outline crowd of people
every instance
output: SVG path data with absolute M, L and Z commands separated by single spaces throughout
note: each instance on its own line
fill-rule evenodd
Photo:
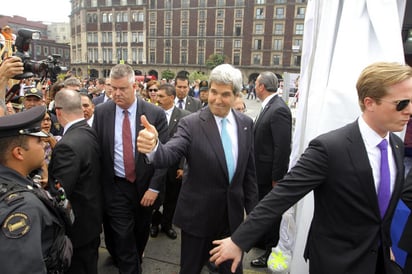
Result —
M 250 261 L 251 267 L 266 268 L 271 250 L 278 245 L 282 214 L 310 191 L 314 191 L 315 209 L 305 254 L 311 273 L 356 273 L 391 274 L 394 268 L 389 229 L 396 205 L 401 196 L 410 207 L 412 174 L 408 176 L 404 185 L 403 141 L 393 133 L 403 129 L 412 113 L 412 69 L 408 66 L 392 63 L 374 63 L 364 69 L 356 83 L 362 115 L 351 124 L 318 137 L 312 141 L 295 166 L 288 171 L 292 136 L 292 113 L 279 94 L 279 80 L 273 72 L 261 72 L 253 82 L 253 95 L 261 101 L 262 108 L 254 120 L 246 115 L 241 71 L 229 64 L 222 64 L 212 69 L 208 80 L 190 82 L 186 74 L 179 74 L 170 82 L 151 80 L 146 83 L 137 83 L 133 68 L 125 64 L 114 65 L 108 77 L 83 82 L 71 75 L 56 83 L 40 82 L 30 78 L 15 83 L 10 79 L 24 71 L 18 58 L 13 57 L 3 61 L 0 67 L 0 221 L 2 225 L 0 255 L 7 258 L 0 268 L 2 273 L 97 273 L 100 234 L 104 233 L 105 246 L 120 273 L 142 273 L 145 250 L 149 237 L 156 238 L 161 232 L 174 241 L 181 232 L 180 274 L 198 274 L 206 266 L 213 273 L 243 273 L 242 264 L 243 253 L 256 246 L 263 250 L 262 255 Z M 400 243 L 408 250 L 411 239 L 405 234 Z M 411 273 L 412 257 L 408 256 L 404 273 Z

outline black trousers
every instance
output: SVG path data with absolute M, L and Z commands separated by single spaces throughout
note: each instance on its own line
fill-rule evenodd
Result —
M 120 273 L 135 274 L 141 273 L 142 256 L 148 240 L 151 218 L 152 207 L 141 207 L 137 189 L 135 183 L 131 183 L 123 179 L 115 178 L 115 186 L 113 194 L 113 200 L 111 204 L 107 206 L 108 223 L 112 232 L 112 239 L 114 243 L 114 250 Z
M 98 253 L 98 249 L 100 244 L 100 237 L 97 237 L 90 242 L 84 245 L 79 247 L 75 247 L 73 250 L 73 255 L 71 261 L 71 265 L 69 269 L 66 273 L 69 274 L 97 274 Z
M 199 274 L 204 266 L 210 258 L 209 252 L 213 247 L 212 241 L 218 238 L 208 238 L 197 237 L 183 231 L 181 233 L 181 257 L 180 266 L 181 264 L 180 274 Z M 232 261 L 227 261 L 218 266 L 218 273 L 227 274 L 232 274 L 231 269 Z M 242 263 L 242 259 L 237 268 L 235 273 L 239 274 L 243 273 Z M 218 237 L 223 238 L 225 237 Z

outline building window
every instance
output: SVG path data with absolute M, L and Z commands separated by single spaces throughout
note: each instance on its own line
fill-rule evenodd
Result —
M 274 34 L 277 35 L 283 35 L 284 33 L 284 25 L 282 24 L 275 24 L 274 27 Z
M 202 23 L 200 24 L 199 25 L 198 35 L 202 37 L 205 36 L 205 24 Z
M 122 18 L 123 22 L 128 22 L 128 12 L 123 12 L 122 14 Z
M 144 20 L 144 13 L 142 12 L 138 12 L 138 22 L 143 22 Z
M 170 50 L 166 50 L 165 53 L 165 61 L 164 59 L 165 64 L 170 64 L 171 62 L 171 57 Z
M 223 19 L 224 17 L 224 10 L 220 9 L 218 9 L 217 12 L 217 18 L 219 19 Z
M 260 39 L 255 39 L 254 42 L 254 49 L 257 50 L 261 50 L 262 48 L 262 40 Z
M 171 0 L 165 0 L 165 8 L 168 9 L 172 8 Z
M 240 65 L 240 53 L 234 53 L 233 58 L 233 65 Z
M 198 52 L 198 63 L 199 65 L 203 65 L 205 63 L 204 52 L 200 51 L 202 52 Z
M 219 23 L 217 25 L 216 35 L 219 36 L 223 36 L 223 24 Z
M 112 0 L 105 0 L 106 7 L 107 6 L 112 6 Z
M 241 31 L 242 31 L 241 25 L 240 23 L 236 23 L 235 26 L 235 34 L 236 36 L 240 36 L 241 35 Z
M 187 62 L 187 51 L 182 51 L 181 54 L 181 62 L 182 64 L 186 64 Z
M 264 19 L 264 8 L 256 8 L 256 13 L 255 11 L 256 17 L 254 18 L 259 19 Z
M 107 14 L 105 13 L 103 13 L 102 16 L 102 22 L 104 23 L 108 22 Z
M 243 18 L 243 10 L 241 9 L 236 9 L 235 12 L 235 17 L 236 19 L 240 19 Z
M 294 55 L 293 58 L 293 65 L 296 66 L 300 66 L 301 62 L 301 55 Z
M 235 2 L 235 6 L 243 6 L 245 2 L 245 0 L 236 0 Z
M 298 35 L 303 35 L 304 24 L 299 23 L 295 25 L 295 34 Z
M 156 17 L 156 13 L 154 12 L 150 12 L 149 15 L 149 20 L 152 21 L 156 21 L 157 19 Z
M 113 41 L 113 37 L 112 32 L 108 32 L 107 35 L 108 40 L 106 40 L 110 43 L 114 42 Z
M 122 32 L 121 42 L 123 43 L 127 43 L 128 41 L 128 32 Z
M 253 64 L 256 65 L 260 65 L 261 63 L 261 54 L 253 54 Z
M 154 51 L 151 51 L 149 54 L 149 62 L 153 64 L 156 63 L 156 59 L 155 56 L 156 56 Z
M 152 24 L 149 28 L 149 35 L 152 36 L 156 36 L 156 27 L 153 25 Z
M 305 12 L 305 7 L 297 7 L 296 12 L 296 18 L 304 18 Z
M 116 22 L 121 22 L 122 20 L 122 16 L 120 12 L 119 12 L 117 13 L 116 14 Z
M 127 0 L 120 0 L 120 5 L 124 6 L 127 5 Z
M 183 48 L 187 48 L 187 40 L 182 40 L 181 43 L 181 47 Z
M 286 0 L 275 0 L 275 4 L 285 4 L 286 2 Z
M 113 14 L 112 13 L 108 13 L 108 22 L 111 22 L 109 23 L 113 22 Z
M 256 4 L 265 4 L 265 0 L 256 0 Z
M 99 1 L 95 0 L 91 0 L 91 7 L 97 7 L 97 2 Z
M 170 23 L 167 23 L 165 26 L 165 36 L 170 36 L 171 34 L 171 28 Z
M 188 35 L 188 25 L 186 24 L 182 24 L 182 30 L 181 28 L 182 36 L 185 37 Z
M 273 48 L 274 50 L 279 51 L 283 50 L 283 40 L 281 39 L 274 39 Z
M 237 48 L 241 48 L 241 40 L 234 40 L 234 46 L 232 47 Z
M 165 14 L 165 19 L 170 21 L 171 19 L 172 21 L 172 13 L 169 11 L 168 10 Z
M 205 46 L 205 40 L 198 40 L 198 47 L 200 48 L 204 48 Z
M 216 42 L 216 48 L 218 49 L 222 49 L 223 47 L 223 40 L 219 39 L 217 39 Z
M 255 34 L 263 34 L 264 30 L 263 29 L 263 24 L 259 24 L 261 23 L 255 25 Z
M 278 19 L 284 19 L 285 17 L 285 11 L 284 7 L 277 7 L 275 10 L 275 18 Z
M 152 40 L 149 40 L 149 47 L 151 48 L 155 48 L 156 46 L 156 41 L 154 39 L 150 39 Z
M 49 53 L 49 48 L 46 46 L 43 47 L 44 54 L 46 57 Z
M 217 0 L 217 7 L 224 7 L 225 5 L 225 0 Z
M 182 8 L 189 8 L 190 4 L 190 0 L 182 0 L 181 3 Z
M 281 61 L 281 59 L 280 55 L 274 55 L 272 59 L 273 61 L 273 65 L 280 65 L 281 63 L 280 59 Z
M 144 57 L 143 53 L 143 49 L 142 48 L 138 48 L 138 63 L 141 64 L 143 63 L 143 55 Z
M 188 21 L 189 19 L 189 15 L 188 11 L 184 10 L 186 11 L 182 11 L 181 14 L 181 20 L 185 20 Z
M 142 31 L 139 31 L 138 33 L 137 42 L 142 43 L 144 42 L 144 36 Z
M 167 47 L 171 47 L 171 40 L 167 39 L 166 41 L 165 39 L 165 46 Z
M 198 3 L 199 7 L 207 7 L 207 1 L 205 0 L 199 0 L 199 5 Z
M 198 13 L 199 20 L 205 20 L 206 18 L 206 11 L 204 10 L 200 10 Z

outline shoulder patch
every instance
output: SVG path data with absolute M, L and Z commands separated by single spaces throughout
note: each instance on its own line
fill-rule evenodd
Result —
M 15 213 L 10 214 L 5 220 L 2 226 L 2 231 L 7 238 L 13 238 L 15 239 L 20 238 L 29 232 L 31 228 L 31 223 L 29 217 L 24 213 L 19 212 L 15 212 Z

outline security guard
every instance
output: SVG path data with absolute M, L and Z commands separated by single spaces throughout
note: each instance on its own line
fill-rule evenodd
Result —
M 49 196 L 27 177 L 31 171 L 41 166 L 44 159 L 44 144 L 41 137 L 48 137 L 40 128 L 40 123 L 44 116 L 46 109 L 42 106 L 37 106 L 27 111 L 8 116 L 0 117 L 0 222 L 1 226 L 0 237 L 0 272 L 5 274 L 18 273 L 62 273 L 70 262 L 71 254 L 71 243 L 65 235 L 63 222 L 53 204 L 53 199 Z

